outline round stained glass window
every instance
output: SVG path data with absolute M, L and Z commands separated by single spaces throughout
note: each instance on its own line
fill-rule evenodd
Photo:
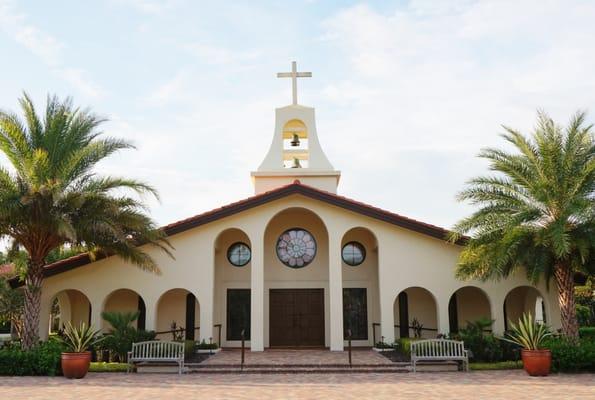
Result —
M 354 266 L 360 265 L 365 259 L 366 254 L 364 246 L 358 242 L 349 242 L 343 247 L 342 252 L 342 259 L 347 265 Z
M 231 245 L 227 252 L 227 257 L 229 262 L 236 267 L 240 267 L 244 266 L 250 262 L 251 256 L 251 252 L 250 248 L 247 244 L 240 242 Z
M 286 230 L 279 238 L 276 249 L 278 257 L 283 264 L 292 268 L 302 268 L 309 264 L 315 257 L 317 249 L 316 243 L 314 238 L 308 231 L 297 228 Z

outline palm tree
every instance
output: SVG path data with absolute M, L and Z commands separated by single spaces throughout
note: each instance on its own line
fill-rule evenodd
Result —
M 97 175 L 93 170 L 97 163 L 119 150 L 133 148 L 131 144 L 122 140 L 103 136 L 98 128 L 105 120 L 89 111 L 73 107 L 71 98 L 61 101 L 56 97 L 48 97 L 44 116 L 39 116 L 26 92 L 20 100 L 24 121 L 15 113 L 0 111 L 0 149 L 11 163 L 11 169 L 0 166 L 0 238 L 8 238 L 27 253 L 26 263 L 23 267 L 25 304 L 22 346 L 29 349 L 37 343 L 38 335 L 43 268 L 53 250 L 65 245 L 81 246 L 87 249 L 91 258 L 101 255 L 118 255 L 127 261 L 149 271 L 158 271 L 155 261 L 137 245 L 147 243 L 156 245 L 170 254 L 163 234 L 145 212 L 142 195 L 157 195 L 156 191 L 147 184 L 131 179 Z
M 507 277 L 519 269 L 524 269 L 528 278 L 535 283 L 543 277 L 548 285 L 553 277 L 557 286 L 563 333 L 573 338 L 578 337 L 578 325 L 576 319 L 573 276 L 576 271 L 595 274 L 595 144 L 592 125 L 585 125 L 585 113 L 577 113 L 566 128 L 559 126 L 543 112 L 539 112 L 537 125 L 529 139 L 511 128 L 505 127 L 504 139 L 514 147 L 514 153 L 492 148 L 482 150 L 479 156 L 487 160 L 494 175 L 472 179 L 457 197 L 479 207 L 474 213 L 456 224 L 451 239 L 456 240 L 467 234 L 471 235 L 459 258 L 457 273 L 458 278 L 498 279 Z

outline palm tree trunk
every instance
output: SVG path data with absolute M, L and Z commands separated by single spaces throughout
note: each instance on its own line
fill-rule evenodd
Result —
M 574 339 L 578 339 L 578 323 L 576 315 L 574 288 L 574 278 L 572 270 L 568 264 L 564 263 L 558 263 L 555 267 L 554 274 L 558 289 L 558 298 L 561 314 L 562 332 L 567 336 Z
M 29 259 L 24 291 L 24 323 L 22 339 L 22 345 L 23 349 L 30 349 L 36 345 L 39 339 L 40 305 L 41 307 L 41 289 L 43 277 L 43 263 L 35 262 Z

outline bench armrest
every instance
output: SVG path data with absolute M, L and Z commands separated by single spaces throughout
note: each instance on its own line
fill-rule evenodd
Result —
M 128 351 L 127 354 L 127 360 L 130 361 L 132 357 L 132 351 Z

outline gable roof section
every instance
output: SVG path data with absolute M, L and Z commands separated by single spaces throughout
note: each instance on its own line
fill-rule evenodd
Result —
M 372 218 L 435 238 L 445 240 L 449 231 L 443 228 L 412 219 L 360 202 L 303 184 L 297 180 L 292 183 L 261 194 L 256 195 L 189 218 L 178 221 L 161 227 L 167 236 L 171 236 L 268 203 L 291 195 L 297 194 L 320 201 Z M 86 252 L 72 257 L 49 264 L 44 267 L 44 276 L 49 277 L 90 263 L 106 257 L 105 255 L 98 255 L 93 261 Z M 456 243 L 463 246 L 468 238 L 464 237 Z

